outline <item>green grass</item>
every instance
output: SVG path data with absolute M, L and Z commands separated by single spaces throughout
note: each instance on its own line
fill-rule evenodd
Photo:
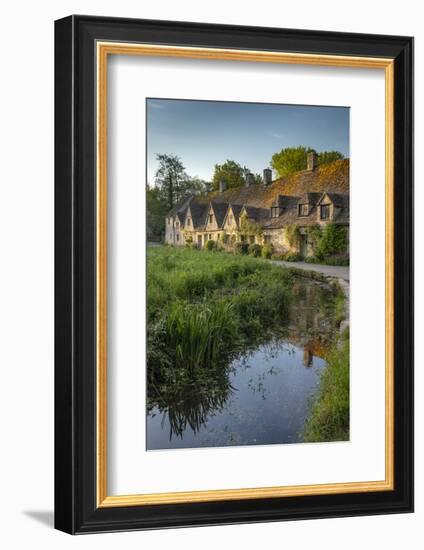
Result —
M 310 414 L 305 426 L 303 440 L 307 442 L 318 442 L 341 441 L 349 440 L 349 342 L 348 331 L 341 338 L 340 343 L 334 346 L 327 358 L 327 366 L 321 376 L 319 392 L 312 405 Z
M 148 363 L 150 371 L 156 373 L 171 365 L 174 369 L 184 368 L 187 372 L 212 365 L 248 343 L 252 345 L 257 339 L 261 339 L 287 321 L 290 304 L 290 292 L 294 278 L 287 270 L 250 257 L 236 256 L 221 252 L 215 252 L 185 248 L 158 247 L 148 249 L 147 273 L 148 349 Z
M 147 346 L 148 406 L 167 409 L 174 433 L 182 433 L 187 423 L 196 430 L 211 409 L 222 406 L 232 390 L 225 368 L 239 352 L 263 342 L 285 330 L 300 277 L 314 280 L 320 289 L 329 280 L 319 273 L 278 266 L 259 258 L 190 248 L 154 247 L 148 249 L 147 285 L 148 342 Z M 346 440 L 349 436 L 349 341 L 346 335 L 339 346 L 334 345 L 327 359 L 328 365 L 323 371 L 317 397 L 311 405 L 311 411 L 302 437 L 306 441 L 327 441 Z M 342 290 L 335 284 L 322 294 L 329 317 L 338 321 L 344 316 L 345 302 Z

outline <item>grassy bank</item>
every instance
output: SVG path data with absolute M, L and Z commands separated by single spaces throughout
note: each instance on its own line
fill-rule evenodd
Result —
M 282 327 L 288 317 L 294 276 L 284 269 L 252 258 L 202 250 L 183 248 L 157 247 L 148 249 L 147 307 L 148 323 L 148 373 L 152 380 L 167 381 L 175 385 L 182 378 L 193 377 L 194 370 L 201 376 L 201 371 L 224 360 L 247 344 L 251 345 Z
M 349 341 L 348 332 L 345 332 L 338 345 L 334 345 L 327 358 L 327 366 L 321 377 L 319 392 L 312 406 L 310 415 L 306 423 L 303 440 L 307 442 L 317 442 L 340 441 L 349 439 Z

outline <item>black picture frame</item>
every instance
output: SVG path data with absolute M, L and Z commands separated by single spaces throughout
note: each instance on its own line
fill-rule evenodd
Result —
M 72 534 L 139 529 L 240 523 L 408 512 L 413 511 L 413 39 L 408 37 L 235 26 L 83 16 L 74 15 L 55 22 L 55 528 Z M 367 57 L 384 57 L 393 59 L 395 64 L 394 97 L 394 279 L 395 283 L 394 302 L 394 467 L 395 489 L 388 491 L 157 505 L 98 508 L 96 502 L 96 165 L 95 45 L 98 40 L 242 49 Z

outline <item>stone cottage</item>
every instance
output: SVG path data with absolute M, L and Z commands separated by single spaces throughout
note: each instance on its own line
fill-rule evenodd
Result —
M 183 245 L 189 242 L 203 248 L 209 239 L 224 243 L 241 241 L 260 244 L 271 243 L 276 251 L 285 252 L 292 250 L 288 236 L 289 228 L 298 227 L 299 242 L 296 248 L 304 258 L 312 253 L 311 244 L 308 240 L 308 226 L 315 225 L 323 226 L 332 223 L 349 227 L 349 158 L 318 166 L 316 152 L 308 153 L 307 169 L 293 173 L 288 176 L 272 181 L 272 173 L 270 169 L 264 169 L 262 184 L 254 184 L 252 177 L 247 176 L 245 185 L 227 190 L 225 181 L 220 181 L 219 190 L 205 195 L 196 195 L 191 193 L 182 198 L 166 216 L 165 243 L 175 245 Z

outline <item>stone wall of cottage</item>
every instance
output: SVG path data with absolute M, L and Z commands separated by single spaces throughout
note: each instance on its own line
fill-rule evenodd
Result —
M 165 225 L 165 243 L 172 245 L 184 245 L 185 243 L 184 232 L 179 221 L 176 217 L 167 217 Z

